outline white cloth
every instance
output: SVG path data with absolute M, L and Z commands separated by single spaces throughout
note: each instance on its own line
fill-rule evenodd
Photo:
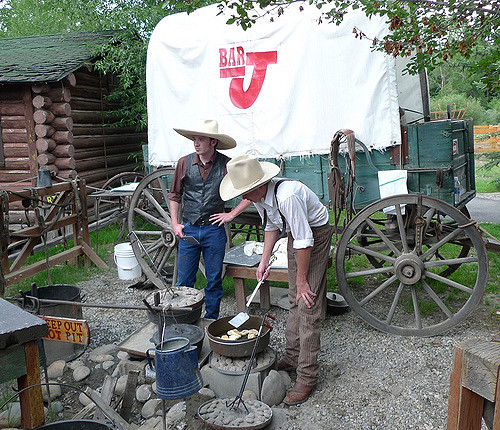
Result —
M 229 13 L 220 13 L 217 4 L 201 8 L 188 15 L 184 13 L 169 15 L 160 21 L 151 36 L 148 48 L 146 73 L 147 87 L 149 165 L 156 166 L 175 164 L 180 157 L 192 151 L 192 144 L 174 131 L 174 127 L 189 128 L 195 120 L 214 117 L 218 122 L 220 131 L 235 138 L 238 146 L 224 153 L 231 157 L 244 153 L 252 154 L 262 158 L 281 158 L 329 153 L 331 138 L 337 130 L 346 128 L 354 130 L 357 137 L 370 148 L 381 149 L 401 142 L 399 106 L 422 112 L 418 76 L 405 76 L 404 92 L 398 88 L 401 76 L 396 66 L 398 60 L 381 52 L 373 51 L 370 40 L 354 38 L 353 27 L 360 29 L 369 37 L 381 40 L 388 31 L 384 17 L 372 16 L 369 20 L 361 9 L 348 12 L 339 26 L 325 22 L 318 25 L 318 19 L 327 6 L 319 10 L 313 5 L 301 3 L 302 12 L 297 4 L 290 5 L 281 16 L 274 16 L 271 23 L 268 15 L 260 19 L 245 32 L 240 26 L 226 24 Z
M 379 189 L 381 199 L 395 195 L 404 194 L 408 194 L 407 183 L 407 170 L 388 170 L 386 171 L 378 171 Z M 392 214 L 396 214 L 395 207 L 391 206 L 383 209 L 384 213 Z M 401 211 L 403 215 L 405 212 L 405 205 L 401 205 Z
M 293 248 L 298 249 L 305 248 L 313 246 L 314 242 L 311 227 L 318 227 L 327 223 L 329 219 L 328 212 L 326 208 L 315 194 L 306 186 L 299 181 L 287 180 L 280 183 L 275 197 L 275 183 L 283 178 L 273 178 L 268 184 L 268 189 L 265 197 L 259 202 L 254 203 L 262 219 L 264 219 L 264 209 L 267 213 L 267 222 L 265 228 L 266 231 L 270 231 L 281 230 L 283 227 L 280 212 L 285 217 L 287 232 L 291 232 L 293 239 Z

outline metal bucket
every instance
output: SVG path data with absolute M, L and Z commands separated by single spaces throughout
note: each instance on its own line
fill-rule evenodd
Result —
M 188 338 L 182 337 L 176 337 L 163 342 L 146 351 L 147 358 L 150 368 L 156 372 L 156 384 L 158 397 L 162 399 L 176 399 L 188 396 L 195 393 L 202 388 L 203 384 L 197 361 L 196 347 L 191 345 Z M 153 350 L 155 351 L 154 366 L 150 354 Z
M 81 355 L 85 351 L 85 346 L 53 340 L 44 339 L 43 343 L 45 351 L 47 366 L 55 361 L 60 360 L 70 361 Z M 41 299 L 60 300 L 77 302 L 81 302 L 80 289 L 76 286 L 64 284 L 56 284 L 37 288 L 37 296 Z M 83 319 L 82 307 L 65 304 L 42 304 L 40 306 L 40 315 L 78 319 Z
M 117 427 L 101 422 L 97 421 L 85 420 L 70 420 L 68 421 L 62 421 L 50 423 L 37 428 L 37 429 L 52 430 L 112 430 Z

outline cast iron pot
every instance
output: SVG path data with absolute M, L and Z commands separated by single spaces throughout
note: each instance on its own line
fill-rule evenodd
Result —
M 348 311 L 349 307 L 347 303 L 342 295 L 336 293 L 328 292 L 327 295 L 327 313 L 333 315 L 338 315 Z
M 189 306 L 193 309 L 188 311 L 169 310 L 162 312 L 148 313 L 149 320 L 157 325 L 172 324 L 191 324 L 197 322 L 200 318 L 202 313 L 203 305 L 205 299 L 204 296 L 201 300 Z M 155 305 L 154 298 L 155 293 L 149 295 L 146 299 L 151 306 Z M 189 287 L 180 287 L 184 289 Z
M 197 352 L 198 356 L 199 356 L 203 343 L 205 333 L 203 329 L 197 326 L 190 324 L 173 324 L 171 325 L 165 326 L 164 331 L 162 328 L 163 337 L 163 341 L 176 337 L 184 337 L 189 338 L 190 344 L 197 347 Z M 159 340 L 160 336 L 157 330 L 153 335 L 150 341 L 156 345 L 160 343 Z
M 236 328 L 227 322 L 234 317 L 232 316 L 217 319 L 206 328 L 210 346 L 212 350 L 220 355 L 228 357 L 244 357 L 251 356 L 256 339 L 225 340 L 219 337 L 227 333 L 227 331 Z M 248 320 L 238 328 L 238 330 L 249 329 L 254 329 L 258 330 L 263 319 L 258 316 L 250 316 Z M 260 340 L 257 349 L 256 354 L 262 351 L 269 345 L 270 331 L 269 327 L 264 326 Z

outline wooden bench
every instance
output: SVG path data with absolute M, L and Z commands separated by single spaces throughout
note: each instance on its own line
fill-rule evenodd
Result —
M 34 385 L 38 386 L 20 392 L 19 397 L 21 409 L 21 427 L 25 429 L 32 429 L 41 426 L 44 422 L 44 413 L 42 395 L 42 390 L 40 385 L 40 371 L 38 347 L 38 340 L 48 334 L 48 327 L 45 321 L 0 298 L 0 383 L 5 383 L 17 378 L 19 390 Z
M 500 430 L 500 341 L 494 341 L 490 342 L 478 339 L 473 339 L 460 343 L 454 350 L 453 368 L 450 379 L 450 391 L 448 405 L 448 411 L 447 430 L 480 430 L 483 414 L 486 422 L 491 424 L 490 428 L 494 430 Z M 492 408 L 487 409 L 485 405 L 491 401 Z M 500 340 L 500 335 L 496 337 Z

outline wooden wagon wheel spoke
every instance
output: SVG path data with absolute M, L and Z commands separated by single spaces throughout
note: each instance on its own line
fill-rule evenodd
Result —
M 347 225 L 337 245 L 335 257 L 337 280 L 341 293 L 353 310 L 368 323 L 380 330 L 401 335 L 432 336 L 442 332 L 463 321 L 473 310 L 479 301 L 486 287 L 488 268 L 486 250 L 478 231 L 467 216 L 445 202 L 427 196 L 401 195 L 381 200 L 368 206 L 358 213 Z M 415 236 L 423 247 L 421 256 L 413 252 Z M 468 257 L 467 252 L 473 248 L 474 252 Z M 417 219 L 421 222 L 416 229 L 415 224 Z M 418 227 L 421 233 L 416 233 Z
M 175 169 L 165 168 L 156 171 L 146 176 L 138 185 L 131 199 L 130 208 L 128 215 L 128 227 L 132 238 L 131 242 L 134 253 L 143 272 L 152 283 L 159 288 L 167 288 L 175 283 L 176 250 L 177 240 L 173 231 L 168 204 L 168 189 L 167 185 Z

